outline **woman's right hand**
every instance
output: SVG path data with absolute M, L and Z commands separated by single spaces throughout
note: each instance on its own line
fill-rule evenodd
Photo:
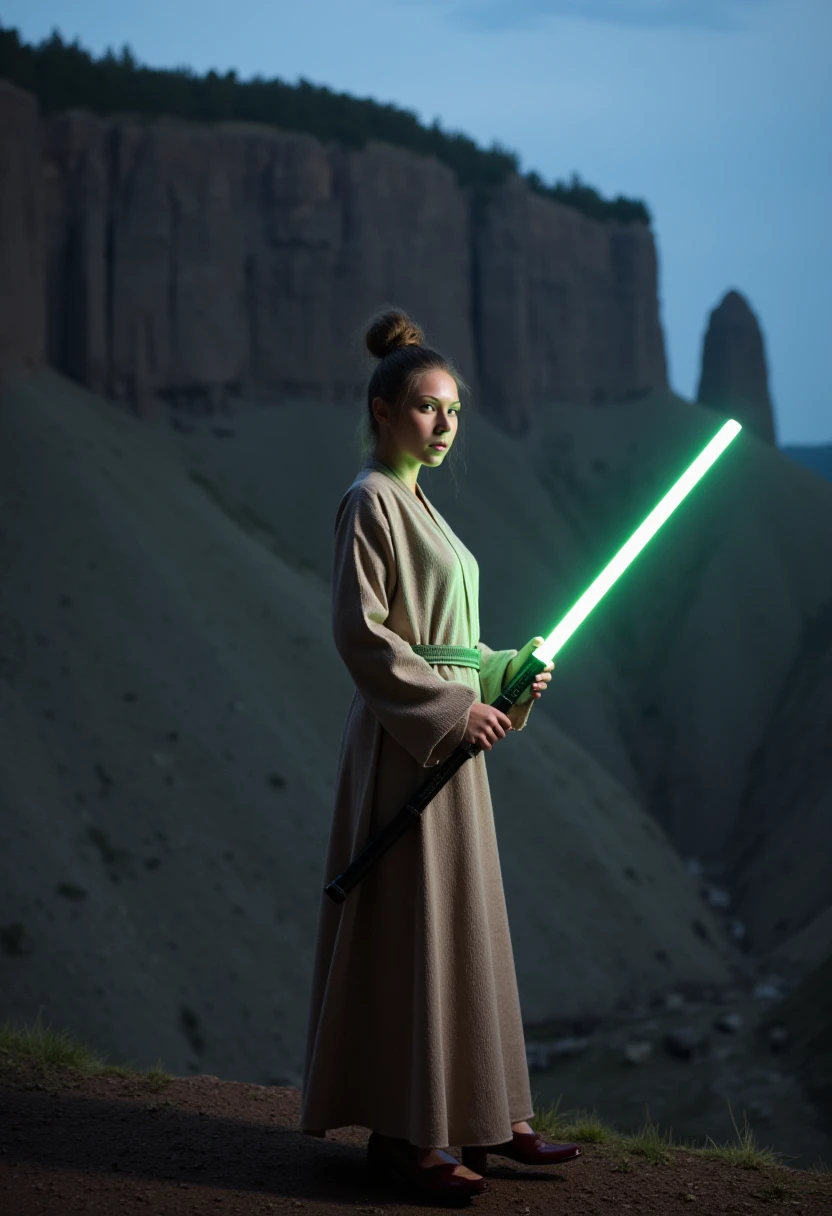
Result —
M 503 738 L 513 727 L 510 720 L 506 714 L 490 705 L 480 702 L 475 702 L 470 706 L 467 728 L 463 738 L 463 742 L 476 744 L 486 750 L 491 750 L 493 743 Z

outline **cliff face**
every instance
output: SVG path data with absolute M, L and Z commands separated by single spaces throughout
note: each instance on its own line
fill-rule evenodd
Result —
M 446 165 L 391 146 L 373 143 L 359 151 L 324 145 L 311 137 L 247 124 L 200 125 L 177 121 L 101 120 L 80 111 L 44 121 L 48 322 L 46 340 L 49 362 L 83 384 L 144 411 L 162 399 L 214 412 L 230 396 L 351 400 L 364 381 L 363 322 L 382 303 L 397 303 L 413 313 L 434 345 L 450 354 L 495 421 L 511 431 L 525 430 L 536 400 L 606 401 L 666 382 L 652 233 L 644 226 L 603 225 L 528 191 L 519 177 L 511 180 L 486 203 L 471 203 Z
M 44 354 L 43 217 L 39 140 L 40 136 L 36 104 L 32 96 L 0 80 L 0 375 L 11 367 L 31 365 L 40 361 Z
M 551 401 L 598 404 L 667 384 L 663 337 L 658 312 L 657 258 L 652 233 L 644 225 L 600 224 L 571 209 L 530 192 L 518 177 L 502 188 L 488 207 L 474 209 L 474 312 L 483 404 L 490 416 L 516 433 L 527 429 L 536 402 Z
M 310 137 L 248 127 L 102 122 L 86 114 L 63 115 L 47 124 L 46 152 L 50 169 L 50 362 L 86 384 L 139 405 L 155 397 L 216 407 L 228 394 L 307 395 L 326 400 L 342 395 L 355 375 L 356 353 L 352 330 L 381 302 L 393 298 L 424 320 L 432 339 L 451 350 L 467 370 L 472 364 L 468 303 L 467 212 L 449 169 L 378 144 L 358 153 L 327 149 Z

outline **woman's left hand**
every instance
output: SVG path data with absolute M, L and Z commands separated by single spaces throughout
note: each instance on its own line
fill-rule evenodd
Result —
M 519 696 L 515 704 L 520 705 L 533 699 L 539 699 L 551 680 L 551 673 L 555 667 L 554 662 L 550 662 L 535 678 L 531 685 Z M 507 666 L 505 684 L 509 683 L 528 660 L 534 650 L 543 643 L 544 638 L 539 635 L 530 640 L 518 654 L 512 658 Z

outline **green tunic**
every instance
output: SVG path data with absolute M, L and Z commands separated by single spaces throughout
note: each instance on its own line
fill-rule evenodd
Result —
M 523 1031 L 484 753 L 466 762 L 426 808 L 421 824 L 401 838 L 339 907 L 322 894 L 309 1014 L 300 1123 L 310 1131 L 356 1124 L 424 1146 L 501 1143 L 511 1138 L 511 1124 L 532 1116 Z M 332 621 L 335 644 L 357 687 L 344 724 L 324 882 L 338 874 L 425 778 L 427 768 L 443 761 L 463 739 L 471 704 L 496 699 L 515 649 L 493 651 L 479 640 L 478 567 L 475 558 L 418 488 L 416 494 L 386 465 L 371 457 L 341 500 L 336 516 L 332 587 Z M 430 665 L 412 650 L 411 643 L 477 647 L 482 668 Z M 534 699 L 509 711 L 515 730 L 524 728 Z

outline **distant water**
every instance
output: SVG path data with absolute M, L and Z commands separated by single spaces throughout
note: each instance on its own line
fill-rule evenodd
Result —
M 832 482 L 832 444 L 826 445 L 784 446 L 779 450 L 798 463 Z

